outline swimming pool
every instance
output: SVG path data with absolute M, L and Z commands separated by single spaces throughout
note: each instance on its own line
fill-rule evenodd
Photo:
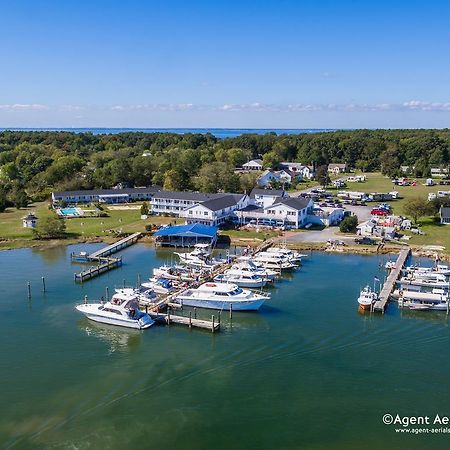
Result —
M 82 211 L 77 208 L 72 208 L 61 208 L 57 210 L 57 213 L 62 216 L 67 217 L 78 217 L 82 215 L 83 215 Z

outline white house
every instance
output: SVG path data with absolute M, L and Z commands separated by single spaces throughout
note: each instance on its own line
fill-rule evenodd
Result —
M 308 217 L 309 222 L 320 225 L 328 226 L 332 226 L 337 225 L 343 220 L 345 211 L 344 208 L 326 207 L 318 207 L 313 209 L 313 214 Z
M 254 188 L 250 195 L 251 203 L 264 208 L 273 204 L 277 199 L 281 198 L 285 198 L 290 197 L 286 191 L 277 189 L 264 189 Z
M 249 161 L 241 166 L 245 170 L 251 171 L 254 170 L 261 171 L 263 168 L 262 160 L 260 159 L 256 159 Z
M 37 217 L 32 213 L 30 213 L 22 219 L 24 229 L 25 228 L 35 228 L 37 224 Z
M 282 184 L 289 185 L 294 182 L 299 181 L 302 177 L 302 175 L 291 171 L 287 169 L 282 169 L 278 171 L 268 170 L 264 171 L 261 175 L 257 180 L 257 185 L 263 187 L 267 187 L 274 182 L 280 183 Z
M 280 179 L 276 172 L 270 170 L 266 170 L 258 177 L 257 181 L 257 185 L 263 187 L 268 187 L 271 183 L 276 182 L 280 182 Z
M 328 166 L 328 172 L 333 174 L 338 175 L 347 171 L 347 164 L 343 163 L 330 163 Z
M 313 166 L 309 166 L 301 164 L 302 163 L 284 161 L 280 163 L 280 167 L 288 170 L 292 173 L 296 175 L 301 177 L 303 179 L 310 179 L 314 178 L 315 174 Z
M 376 220 L 372 219 L 362 223 L 357 226 L 358 234 L 362 236 L 371 236 L 374 232 L 377 226 L 378 225 Z
M 186 218 L 186 224 L 199 223 L 205 225 L 218 226 L 234 218 L 236 210 L 247 206 L 249 197 L 246 195 L 228 194 L 199 203 L 189 207 L 180 212 L 179 216 Z

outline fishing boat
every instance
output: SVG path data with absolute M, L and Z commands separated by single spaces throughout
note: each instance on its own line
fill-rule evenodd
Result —
M 194 281 L 200 276 L 205 275 L 207 272 L 186 267 L 187 266 L 176 265 L 174 266 L 164 265 L 157 268 L 153 268 L 153 273 L 154 277 L 159 278 L 163 278 L 171 280 Z
M 366 286 L 360 293 L 360 294 L 357 301 L 361 310 L 370 310 L 372 306 L 378 299 L 378 293 L 374 290 L 373 290 L 368 286 Z
M 83 314 L 89 319 L 97 322 L 130 328 L 139 329 L 145 329 L 150 327 L 155 323 L 150 316 L 139 309 L 139 298 L 135 293 L 125 292 L 117 292 L 112 296 L 111 301 L 94 303 L 85 303 L 77 305 L 76 309 Z
M 261 288 L 265 286 L 267 282 L 264 278 L 256 274 L 236 269 L 230 269 L 221 274 L 217 275 L 214 279 L 214 281 L 219 282 L 231 283 L 235 284 L 240 287 L 253 288 Z
M 232 309 L 238 311 L 251 311 L 258 310 L 270 296 L 266 294 L 256 293 L 252 291 L 242 289 L 235 284 L 223 283 L 205 283 L 195 289 L 188 289 L 180 293 L 176 298 L 186 306 L 213 309 Z
M 153 291 L 158 294 L 166 295 L 169 294 L 175 290 L 175 287 L 172 280 L 167 279 L 163 278 L 159 278 L 153 277 L 147 282 L 142 283 L 141 286 L 146 289 L 149 289 Z
M 154 290 L 149 288 L 140 288 L 140 289 L 125 287 L 127 288 L 119 288 L 115 289 L 115 294 L 122 294 L 130 296 L 136 296 L 139 302 L 145 304 L 150 305 L 148 304 L 154 303 L 158 300 L 158 296 Z
M 209 244 L 194 244 L 194 250 L 190 252 L 178 253 L 180 252 L 174 252 L 180 259 L 181 262 L 188 264 L 193 262 L 197 263 L 199 260 L 206 262 L 207 258 L 211 255 Z

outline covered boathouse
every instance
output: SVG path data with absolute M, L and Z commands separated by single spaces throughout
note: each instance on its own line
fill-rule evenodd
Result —
M 161 229 L 154 233 L 154 237 L 156 238 L 156 245 L 166 246 L 189 247 L 199 243 L 204 243 L 213 246 L 217 242 L 218 228 L 214 226 L 205 225 L 197 223 L 184 225 L 166 227 Z

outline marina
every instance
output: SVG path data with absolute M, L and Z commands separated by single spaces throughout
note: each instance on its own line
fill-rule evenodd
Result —
M 309 444 L 331 429 L 336 433 L 354 411 L 361 407 L 361 394 L 369 402 L 380 402 L 390 411 L 400 401 L 405 408 L 412 406 L 419 409 L 445 408 L 449 400 L 446 392 L 434 393 L 423 384 L 423 379 L 450 370 L 449 364 L 440 357 L 450 343 L 445 313 L 412 311 L 408 308 L 388 308 L 388 315 L 359 314 L 354 306 L 360 281 L 375 273 L 381 279 L 385 257 L 314 253 L 305 258 L 301 270 L 284 273 L 266 287 L 272 298 L 256 312 L 230 312 L 224 309 L 220 317 L 217 310 L 195 309 L 169 301 L 165 312 L 148 311 L 155 325 L 143 331 L 92 322 L 73 308 L 87 295 L 89 299 L 101 299 L 108 285 L 111 296 L 115 286 L 133 285 L 139 272 L 143 281 L 170 258 L 171 253 L 140 242 L 123 252 L 127 263 L 87 283 L 73 283 L 70 253 L 99 248 L 96 244 L 54 248 L 43 251 L 25 249 L 1 253 L 4 278 L 0 291 L 3 296 L 0 334 L 6 343 L 0 379 L 0 391 L 5 404 L 0 421 L 0 440 L 13 448 L 48 448 L 63 440 L 80 448 L 88 444 L 95 448 L 104 446 L 106 436 L 114 442 L 109 446 L 114 449 L 126 447 L 127 438 L 120 430 L 122 426 L 133 429 L 135 446 L 145 446 L 148 441 L 161 448 L 169 448 L 189 435 L 189 448 L 205 448 L 217 438 L 217 428 L 233 415 L 237 432 L 242 433 L 242 447 L 252 448 L 256 434 L 264 441 L 275 443 L 273 433 L 283 432 L 284 439 L 294 439 L 301 446 L 320 449 Z M 374 422 L 373 449 L 393 438 L 380 421 L 377 411 L 370 411 L 361 419 L 357 416 L 344 442 L 338 437 L 337 443 L 361 442 L 367 432 L 366 420 Z M 390 393 L 402 382 L 405 370 L 409 373 L 408 382 L 394 402 Z M 339 411 L 334 420 L 322 426 L 323 409 Z M 271 428 L 259 426 L 267 417 L 265 406 L 268 398 L 271 406 Z M 367 384 L 376 384 L 380 377 L 384 379 L 382 391 L 367 390 Z M 236 442 L 225 433 L 222 444 L 230 449 Z M 406 360 L 401 356 L 413 347 L 416 358 Z M 254 390 L 264 390 L 265 400 L 252 397 Z M 285 402 L 285 387 L 288 383 L 292 405 Z M 26 281 L 31 282 L 31 299 L 27 298 Z M 13 406 L 26 401 L 29 407 L 19 410 Z M 298 423 L 306 423 L 298 440 Z M 388 368 L 384 362 L 388 352 L 392 361 Z M 308 407 L 314 402 L 321 402 L 318 410 Z M 96 431 L 99 423 L 103 424 L 101 437 Z M 32 367 L 34 383 L 27 382 Z M 46 292 L 42 288 L 41 276 L 45 276 Z M 287 407 L 290 415 L 280 417 Z M 216 332 L 211 330 L 213 314 Z M 245 421 L 250 415 L 255 419 L 250 423 Z M 199 404 L 194 414 L 192 404 Z M 173 429 L 174 418 L 178 425 Z

